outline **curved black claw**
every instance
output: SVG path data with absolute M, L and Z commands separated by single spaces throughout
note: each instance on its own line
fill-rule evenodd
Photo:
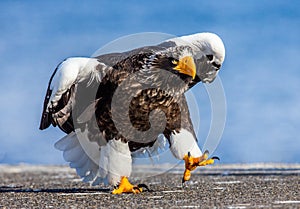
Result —
M 182 185 L 183 185 L 185 181 L 183 176 L 182 181 Z
M 140 191 L 140 188 L 144 188 L 149 192 L 153 192 L 153 190 L 149 189 L 149 187 L 145 184 L 138 184 L 137 186 Z
M 133 188 L 134 190 L 138 190 L 139 192 L 143 192 L 141 190 L 138 186 L 134 186 Z
M 219 160 L 220 162 L 220 158 L 216 156 L 214 156 L 210 159 Z
M 183 178 L 182 181 L 181 187 L 184 189 L 184 188 L 188 188 L 189 183 L 188 182 L 190 181 L 185 181 Z

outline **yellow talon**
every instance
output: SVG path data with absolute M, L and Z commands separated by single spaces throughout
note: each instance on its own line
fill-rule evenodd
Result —
M 203 161 L 199 163 L 199 166 L 205 166 L 211 164 L 215 163 L 214 162 L 214 159 L 210 158 L 212 159 L 208 159 Z
M 114 189 L 112 192 L 112 194 L 116 194 L 129 193 L 133 193 L 135 194 L 140 193 L 142 192 L 142 188 L 141 188 L 137 186 L 132 185 L 128 180 L 127 177 L 123 176 L 122 178 L 121 176 L 121 180 L 119 185 L 118 188 Z
M 182 179 L 182 183 L 184 183 L 186 181 L 190 180 L 191 175 L 191 171 L 195 170 L 197 166 L 203 166 L 211 164 L 213 164 L 215 159 L 219 160 L 219 158 L 217 157 L 213 157 L 209 159 L 208 158 L 209 152 L 207 151 L 205 151 L 203 155 L 199 157 L 195 158 L 193 158 L 190 154 L 190 152 L 188 152 L 188 154 L 184 156 L 183 160 L 185 161 L 185 169 L 184 174 Z
M 191 171 L 187 169 L 185 169 L 183 179 L 182 178 L 182 183 L 186 182 L 184 181 L 189 181 L 191 176 Z

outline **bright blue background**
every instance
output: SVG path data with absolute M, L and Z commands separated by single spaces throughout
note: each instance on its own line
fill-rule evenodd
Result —
M 220 144 L 215 154 L 221 157 L 223 163 L 254 162 L 300 162 L 300 139 L 299 135 L 300 121 L 300 5 L 298 0 L 290 1 L 286 0 L 278 1 L 261 0 L 245 1 L 203 1 L 191 0 L 163 1 L 159 0 L 143 1 L 100 0 L 90 1 L 31 1 L 0 1 L 0 8 L 0 120 L 0 163 L 63 163 L 61 153 L 53 148 L 54 142 L 63 136 L 62 132 L 53 128 L 43 131 L 38 130 L 41 111 L 48 80 L 56 65 L 65 58 L 71 56 L 89 56 L 106 43 L 122 36 L 142 32 L 160 32 L 178 35 L 207 31 L 215 32 L 221 36 L 226 46 L 226 60 L 220 73 L 226 94 L 228 111 L 226 127 Z M 200 143 L 208 129 L 209 117 L 206 110 L 208 105 L 204 104 L 200 107 L 202 128 L 199 134 Z M 196 87 L 199 92 L 205 92 L 201 84 Z

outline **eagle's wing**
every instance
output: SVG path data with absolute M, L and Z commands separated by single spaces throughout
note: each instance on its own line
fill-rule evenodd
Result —
M 120 62 L 121 61 L 138 54 L 146 54 L 153 53 L 165 50 L 172 47 L 176 47 L 176 44 L 173 42 L 164 42 L 155 46 L 146 46 L 135 49 L 129 51 L 118 53 L 110 53 L 102 55 L 101 55 L 94 57 L 96 58 L 107 65 L 112 66 L 113 66 Z
M 57 149 L 63 151 L 63 156 L 66 161 L 70 163 L 70 167 L 75 168 L 78 175 L 86 182 L 90 182 L 94 184 L 98 184 L 103 181 L 114 184 L 118 183 L 119 179 L 118 173 L 128 176 L 131 171 L 130 167 L 131 163 L 130 153 L 128 145 L 112 139 L 108 144 L 99 132 L 96 121 L 92 123 L 92 127 L 84 128 L 80 127 L 82 121 L 77 122 L 80 119 L 84 121 L 88 118 L 80 118 L 81 114 L 90 109 L 94 110 L 93 106 L 97 101 L 95 99 L 98 87 L 106 73 L 113 69 L 107 65 L 94 58 L 70 58 L 59 64 L 50 79 L 44 103 L 43 112 L 41 120 L 40 129 L 44 129 L 51 125 L 57 126 L 68 134 L 58 141 L 55 145 Z M 124 161 L 124 166 L 119 165 L 120 160 Z M 94 129 L 97 131 L 97 135 L 92 134 Z M 124 160 L 124 155 L 130 156 Z M 109 171 L 114 173 L 108 174 Z
M 124 62 L 129 55 L 138 52 L 129 52 L 125 55 L 115 56 L 112 54 L 97 58 L 86 60 L 90 63 L 87 65 L 83 63 L 80 65 L 76 62 L 78 58 L 70 58 L 60 64 L 53 74 L 50 80 L 44 104 L 43 114 L 40 128 L 44 129 L 53 124 L 54 126 L 58 125 L 62 130 L 68 134 L 56 143 L 55 147 L 63 152 L 64 159 L 69 162 L 71 167 L 76 169 L 77 174 L 85 181 L 96 184 L 103 181 L 116 185 L 120 179 L 120 176 L 129 176 L 131 171 L 131 163 L 132 161 L 128 143 L 124 143 L 119 140 L 110 140 L 107 142 L 98 126 L 95 116 L 95 106 L 100 103 L 105 101 L 100 97 L 96 95 L 104 79 L 107 82 L 111 82 L 110 76 L 119 76 L 115 68 L 109 67 L 114 62 L 109 62 L 109 60 L 117 61 L 115 65 L 120 65 L 120 62 Z M 121 83 L 129 73 L 123 72 L 121 77 L 116 80 Z M 113 93 L 111 89 L 102 90 L 105 95 Z M 138 56 L 147 56 L 141 52 Z M 110 63 L 105 65 L 103 62 Z M 78 127 L 82 125 L 85 128 Z M 122 164 L 118 163 L 122 160 Z
M 75 102 L 80 102 L 81 104 L 76 106 L 79 115 L 87 108 L 90 103 L 91 105 L 96 94 L 91 95 L 91 92 L 96 93 L 95 90 L 108 70 L 109 66 L 113 66 L 133 55 L 151 53 L 165 49 L 171 46 L 170 44 L 159 44 L 161 45 L 144 47 L 121 53 L 113 53 L 101 55 L 94 58 L 68 58 L 59 64 L 53 73 L 49 81 L 43 107 L 43 111 L 40 123 L 40 129 L 42 130 L 47 128 L 51 125 L 56 126 L 58 125 L 60 129 L 66 133 L 74 132 L 74 122 L 72 116 L 71 118 L 72 109 L 74 109 Z M 89 99 L 85 98 L 77 99 L 79 94 L 86 96 L 87 92 L 91 96 Z M 95 85 L 91 85 L 92 82 Z
M 54 126 L 59 126 L 60 129 L 66 133 L 74 132 L 74 127 L 72 115 L 72 111 L 76 102 L 79 102 L 75 99 L 79 94 L 84 95 L 81 91 L 90 92 L 85 89 L 91 89 L 94 83 L 99 83 L 109 67 L 95 59 L 91 58 L 68 58 L 57 66 L 49 81 L 43 107 L 43 111 L 40 124 L 40 129 L 42 130 L 48 128 L 51 124 Z M 80 112 L 86 106 L 93 100 L 95 95 L 90 95 L 90 99 L 80 99 L 81 104 L 76 106 L 76 110 Z M 83 101 L 86 104 L 82 104 Z

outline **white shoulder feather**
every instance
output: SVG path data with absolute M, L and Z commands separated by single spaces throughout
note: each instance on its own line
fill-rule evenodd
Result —
M 99 62 L 97 59 L 93 58 L 77 57 L 69 58 L 64 61 L 59 65 L 50 85 L 50 89 L 52 91 L 46 111 L 50 108 L 55 107 L 57 103 L 60 99 L 63 94 L 70 89 L 73 84 L 79 83 L 83 81 L 91 81 L 96 79 L 100 82 L 104 75 L 104 70 L 97 70 L 100 68 L 104 68 L 105 64 Z
M 184 156 L 190 152 L 191 156 L 195 157 L 199 157 L 202 156 L 202 153 L 197 143 L 197 142 L 192 133 L 191 134 L 188 130 L 182 129 L 181 129 L 180 133 L 172 134 L 171 135 L 170 140 L 171 146 L 170 148 L 174 157 L 178 158 L 179 159 L 183 159 Z

